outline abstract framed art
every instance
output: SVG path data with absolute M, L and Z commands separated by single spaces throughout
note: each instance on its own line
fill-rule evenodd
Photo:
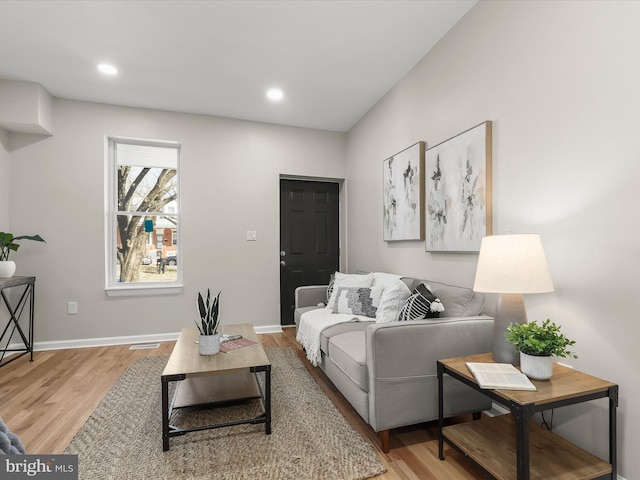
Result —
M 425 143 L 421 141 L 383 161 L 383 241 L 424 240 L 424 173 Z
M 491 234 L 492 226 L 491 180 L 492 166 L 492 121 L 486 121 L 427 150 L 425 162 L 425 189 L 426 193 L 425 224 L 427 235 L 425 246 L 427 252 L 479 252 L 482 238 Z

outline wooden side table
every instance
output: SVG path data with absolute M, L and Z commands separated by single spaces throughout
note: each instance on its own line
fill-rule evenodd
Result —
M 503 480 L 592 479 L 617 479 L 616 411 L 618 400 L 618 385 L 558 364 L 554 365 L 553 377 L 547 381 L 532 380 L 538 391 L 497 390 L 481 389 L 466 366 L 466 362 L 493 362 L 492 354 L 481 354 L 437 361 L 437 370 L 439 386 L 439 458 L 444 461 L 444 441 L 472 460 L 495 479 Z M 532 416 L 537 412 L 593 400 L 600 398 L 609 398 L 609 463 L 604 461 L 557 435 L 531 421 Z M 443 378 L 446 373 L 510 409 L 511 414 L 444 427 L 444 417 Z
M 0 278 L 0 308 L 5 305 L 9 314 L 9 320 L 2 328 L 0 335 L 0 367 L 5 365 L 15 360 L 28 353 L 30 354 L 30 360 L 33 360 L 34 307 L 35 301 L 35 282 L 36 278 L 32 276 L 16 276 L 9 278 Z M 12 288 L 22 289 L 18 300 L 13 306 L 8 290 Z M 16 331 L 25 347 L 11 348 L 11 341 Z M 20 323 L 21 316 L 23 315 L 25 308 L 28 308 L 28 322 L 26 331 Z M 5 357 L 8 352 L 20 354 L 10 356 L 5 361 Z

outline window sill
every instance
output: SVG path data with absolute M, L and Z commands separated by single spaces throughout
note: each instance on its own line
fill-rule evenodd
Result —
M 141 285 L 138 284 L 129 286 L 106 287 L 105 290 L 109 297 L 119 297 L 142 296 L 173 295 L 182 293 L 183 286 L 181 284 L 163 285 Z

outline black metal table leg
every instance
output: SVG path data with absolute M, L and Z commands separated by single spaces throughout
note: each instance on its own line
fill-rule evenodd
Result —
M 169 446 L 169 412 L 168 389 L 168 385 L 169 381 L 168 377 L 163 376 L 161 377 L 162 387 L 162 433 L 163 451 L 168 451 L 170 447 Z
M 265 421 L 265 433 L 269 436 L 271 433 L 271 419 L 272 421 L 271 412 L 271 365 L 268 365 L 265 370 Z
M 35 277 L 13 277 L 6 279 L 0 279 L 0 308 L 4 304 L 7 310 L 9 318 L 0 335 L 0 344 L 4 344 L 4 347 L 0 348 L 0 366 L 3 366 L 16 360 L 26 354 L 30 354 L 30 360 L 33 361 L 34 339 L 34 317 L 35 295 Z M 10 300 L 11 296 L 6 294 L 5 289 L 7 289 L 24 286 L 17 303 L 12 304 Z M 25 347 L 11 348 L 11 341 L 13 336 L 16 331 Z M 24 327 L 20 325 L 20 320 L 24 312 L 25 308 L 29 309 L 27 322 L 27 326 Z M 5 360 L 6 353 L 18 353 L 7 360 Z M 24 329 L 28 329 L 27 333 Z
M 529 441 L 529 424 L 532 414 L 529 410 L 520 406 L 512 405 L 511 410 L 515 416 L 516 436 L 517 473 L 517 480 L 530 480 L 530 475 Z
M 611 480 L 617 480 L 617 417 L 618 395 L 618 386 L 616 385 L 609 388 L 609 462 L 612 466 Z
M 439 362 L 437 362 L 438 393 L 438 418 L 439 442 L 438 440 L 439 458 L 440 460 L 444 460 L 444 440 L 443 436 L 444 420 L 444 414 L 443 399 L 444 391 L 443 384 L 444 366 Z
M 30 301 L 29 324 L 29 341 L 30 357 L 30 361 L 33 361 L 34 337 L 34 319 L 35 297 L 35 278 L 33 283 L 30 287 L 31 292 L 30 293 Z

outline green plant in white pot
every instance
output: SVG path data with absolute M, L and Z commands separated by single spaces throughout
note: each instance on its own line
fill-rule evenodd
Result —
M 515 350 L 520 353 L 520 359 L 521 371 L 531 378 L 538 380 L 546 380 L 552 377 L 554 357 L 565 357 L 577 358 L 576 354 L 568 349 L 576 344 L 574 340 L 570 340 L 561 332 L 559 326 L 547 319 L 541 325 L 534 321 L 523 324 L 510 324 L 505 335 L 507 341 L 513 344 Z
M 206 301 L 199 291 L 197 301 L 198 312 L 201 320 L 195 322 L 200 332 L 199 341 L 199 353 L 202 355 L 212 355 L 218 353 L 220 349 L 220 335 L 218 332 L 219 320 L 219 299 L 221 291 L 212 299 L 210 291 L 208 288 Z
M 14 236 L 13 234 L 5 232 L 0 232 L 0 278 L 10 278 L 15 272 L 16 266 L 14 261 L 9 260 L 9 256 L 12 251 L 17 251 L 20 246 L 16 241 L 21 240 L 29 240 L 41 242 L 46 242 L 40 235 L 30 235 Z

